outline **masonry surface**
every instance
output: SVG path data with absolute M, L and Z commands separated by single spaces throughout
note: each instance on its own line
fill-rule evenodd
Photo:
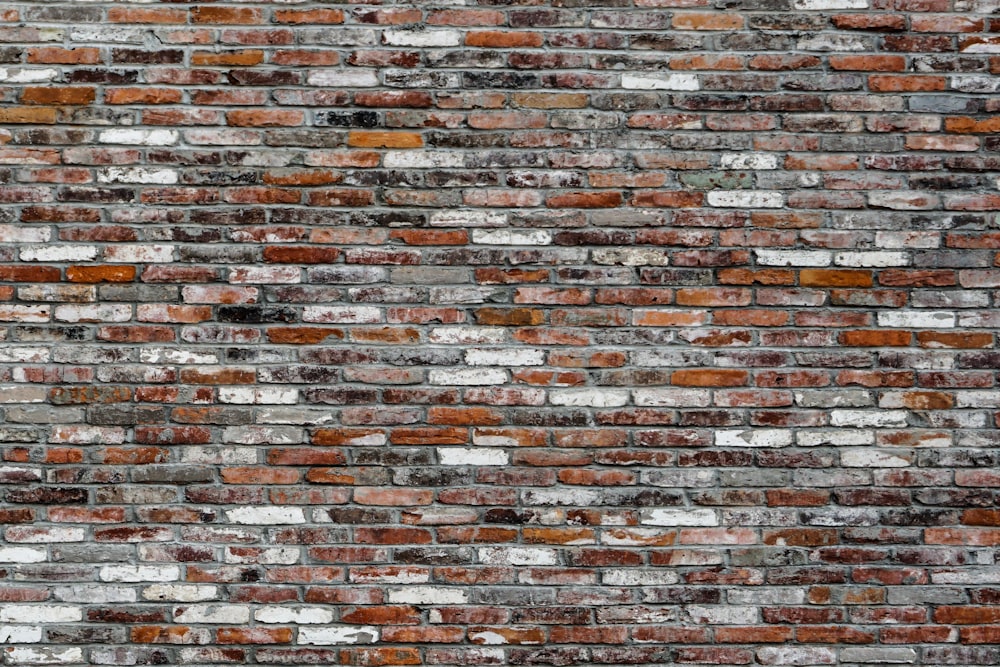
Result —
M 0 4 L 0 662 L 5 665 L 995 665 L 1000 663 L 1000 356 L 996 338 L 1000 322 L 1000 0 L 569 0 L 397 2 L 34 2 Z

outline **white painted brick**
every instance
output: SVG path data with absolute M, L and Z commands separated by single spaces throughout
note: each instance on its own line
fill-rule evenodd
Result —
M 27 322 L 40 323 L 49 321 L 51 314 L 51 308 L 47 306 L 5 305 L 0 308 L 0 321 L 5 322 L 14 321 L 22 323 Z
M 471 386 L 497 385 L 506 383 L 508 379 L 507 372 L 501 369 L 491 368 L 474 368 L 472 369 L 435 369 L 428 372 L 428 383 L 435 385 L 462 385 Z
M 260 409 L 256 412 L 257 416 L 255 422 L 265 424 L 282 424 L 315 425 L 329 424 L 334 422 L 334 418 L 328 409 L 302 408 L 269 407 Z M 383 440 L 374 444 L 385 444 L 384 435 Z
M 51 648 L 47 647 L 33 648 L 10 647 L 4 650 L 4 660 L 7 665 L 49 665 L 72 664 L 85 664 L 82 648 Z
M 1000 407 L 1000 391 L 959 391 L 955 393 L 956 407 L 961 408 L 993 408 Z
M 232 284 L 295 284 L 301 282 L 301 268 L 297 266 L 237 266 L 230 268 L 228 282 Z
M 904 410 L 887 410 L 877 411 L 855 410 L 833 410 L 830 414 L 830 421 L 832 426 L 853 426 L 861 428 L 870 427 L 877 428 L 900 427 L 906 427 L 908 411 Z
M 509 639 L 503 635 L 491 630 L 469 632 L 469 639 L 475 643 L 481 645 L 500 645 L 509 644 Z M 529 645 L 542 643 L 539 641 L 520 641 L 519 644 Z M 502 664 L 501 662 L 491 663 L 483 664 Z M 432 622 L 442 622 L 433 619 Z M 431 610 L 433 615 L 436 610 Z M 439 611 L 436 616 L 440 617 Z
M 73 26 L 70 32 L 70 42 L 93 42 L 142 43 L 149 32 L 141 28 L 112 25 L 85 25 L 79 26 Z
M 940 246 L 941 235 L 939 232 L 909 231 L 900 232 L 892 231 L 878 231 L 875 236 L 875 246 L 883 249 L 908 248 L 936 248 Z
M 505 435 L 501 435 L 489 433 L 484 433 L 478 430 L 473 432 L 472 439 L 473 443 L 479 446 L 488 447 L 516 447 L 520 444 L 517 438 Z
M 841 465 L 845 467 L 868 468 L 897 468 L 910 466 L 911 462 L 905 458 L 891 453 L 864 448 L 842 450 L 840 455 Z
M 629 400 L 630 392 L 626 389 L 560 389 L 549 391 L 549 401 L 552 405 L 582 407 L 618 407 L 626 405 Z
M 961 48 L 961 52 L 966 53 L 1000 53 L 1000 41 L 995 38 L 970 43 Z M 975 77 L 979 79 L 988 79 L 993 77 Z M 968 90 L 964 88 L 959 88 L 959 90 Z M 961 77 L 963 79 L 972 77 Z
M 659 586 L 675 584 L 679 582 L 679 575 L 674 569 L 642 569 L 620 568 L 605 570 L 602 576 L 602 584 L 610 586 Z
M 764 153 L 729 153 L 721 155 L 720 162 L 720 167 L 724 169 L 745 170 L 773 170 L 778 168 L 778 156 L 774 154 Z
M 845 429 L 843 430 L 804 430 L 797 433 L 796 437 L 798 446 L 811 447 L 828 445 L 839 446 L 857 446 L 875 444 L 875 433 L 869 430 Z
M 100 581 L 129 583 L 150 582 L 162 582 L 177 581 L 180 577 L 180 567 L 176 565 L 106 565 L 101 568 L 99 572 Z
M 224 427 L 222 441 L 226 443 L 253 445 L 279 445 L 298 444 L 303 442 L 303 429 L 292 427 L 252 425 Z
M 508 214 L 477 210 L 466 211 L 460 210 L 443 210 L 432 213 L 429 222 L 430 226 L 441 227 L 457 227 L 461 228 L 484 227 L 502 227 L 508 224 Z
M 303 627 L 298 629 L 298 645 L 333 645 L 356 644 L 369 644 L 376 643 L 379 639 L 379 629 L 372 626 L 347 626 L 345 627 Z
M 197 464 L 229 465 L 254 464 L 258 462 L 256 449 L 252 447 L 244 447 L 228 446 L 224 447 L 212 446 L 185 446 L 180 455 L 180 461 L 184 463 Z
M 104 603 L 128 603 L 137 601 L 137 593 L 134 588 L 123 586 L 112 586 L 96 584 L 76 584 L 67 586 L 58 587 L 53 590 L 53 597 L 63 602 L 79 602 L 91 604 Z
M 400 569 L 393 572 L 385 573 L 380 573 L 377 577 L 378 582 L 385 584 L 422 584 L 430 581 L 430 571 L 426 569 L 419 570 L 405 569 Z M 361 581 L 370 582 L 371 578 L 359 573 L 353 572 L 349 575 L 350 581 Z
M 120 263 L 173 263 L 175 246 L 171 245 L 153 245 L 110 245 L 105 250 L 104 257 L 106 261 Z
M 67 606 L 35 604 L 31 605 L 8 605 L 0 607 L 0 622 L 19 623 L 36 623 L 45 624 L 73 622 L 82 620 L 82 608 L 78 606 Z
M 26 644 L 40 643 L 42 636 L 42 628 L 37 626 L 31 626 L 21 625 L 19 626 L 0 626 L 0 643 L 6 644 L 28 643 Z
M 870 647 L 849 646 L 841 648 L 840 658 L 843 663 L 884 664 L 914 664 L 917 660 L 917 654 L 913 648 L 905 647 L 888 647 L 884 646 Z
M 464 166 L 464 158 L 462 153 L 441 151 L 389 151 L 384 154 L 383 167 L 400 169 L 413 168 L 454 168 Z
M 43 226 L 11 225 L 0 225 L 0 243 L 22 243 L 45 242 L 49 241 L 51 237 L 51 228 Z
M 594 263 L 604 265 L 643 266 L 667 266 L 669 262 L 669 251 L 655 248 L 599 248 L 591 251 L 591 255 Z
M 348 70 L 332 69 L 330 70 L 316 70 L 309 73 L 307 77 L 307 85 L 318 86 L 336 88 L 374 87 L 380 84 L 378 74 L 375 70 L 365 69 L 352 69 Z
M 715 431 L 715 447 L 787 447 L 793 443 L 793 435 L 791 430 L 783 429 L 736 429 Z
M 119 128 L 100 131 L 98 137 L 99 143 L 150 146 L 165 146 L 177 144 L 179 138 L 179 132 L 175 130 L 157 129 L 146 129 Z
M 406 586 L 408 587 L 389 589 L 387 593 L 389 603 L 396 604 L 439 605 L 464 604 L 468 602 L 468 596 L 467 591 L 459 588 L 428 586 Z
M 23 547 L 6 547 L 0 546 L 0 563 L 9 563 L 22 564 L 44 562 L 48 555 L 44 549 Z
M 289 624 L 304 625 L 327 624 L 334 622 L 334 615 L 331 610 L 321 607 L 303 607 L 293 608 L 282 606 L 268 606 L 255 610 L 254 617 L 257 622 L 272 624 Z
M 0 347 L 0 363 L 43 363 L 49 361 L 50 357 L 50 351 L 43 348 L 25 347 Z
M 98 444 L 122 444 L 125 440 L 126 433 L 124 428 L 112 427 L 74 425 L 72 426 L 58 426 L 52 427 L 49 439 L 49 443 Z
M 320 323 L 354 323 L 358 324 L 371 323 L 379 323 L 382 319 L 382 309 L 372 306 L 356 306 L 340 307 L 318 306 L 306 306 L 303 310 L 303 322 Z
M 950 89 L 966 93 L 995 93 L 1000 92 L 1000 81 L 994 76 L 972 75 L 948 76 Z M 988 38 L 989 42 L 974 43 L 960 50 L 964 53 L 1000 53 L 1000 42 L 992 41 L 997 38 Z M 962 142 L 968 147 L 963 150 L 976 150 L 978 143 L 974 141 Z
M 955 313 L 944 311 L 919 311 L 897 310 L 879 312 L 877 316 L 879 326 L 897 328 L 954 328 L 956 323 Z
M 715 190 L 707 193 L 707 203 L 711 206 L 733 208 L 779 208 L 783 206 L 784 198 L 782 192 L 772 191 L 753 191 L 733 190 L 729 191 Z
M 251 525 L 281 525 L 306 523 L 302 507 L 282 506 L 247 506 L 228 510 L 225 513 L 228 521 L 238 524 Z
M 267 565 L 289 565 L 297 563 L 300 558 L 300 549 L 294 545 L 284 547 L 260 547 L 254 550 L 248 555 L 241 554 L 239 548 L 227 547 L 224 556 L 224 561 L 228 563 L 236 563 L 241 564 L 245 563 Z
M 672 74 L 647 73 L 623 73 L 621 79 L 621 85 L 623 89 L 694 91 L 700 89 L 700 82 L 697 75 L 676 73 Z
M 819 665 L 834 664 L 838 661 L 835 649 L 820 647 L 768 647 L 757 649 L 757 656 L 761 664 L 774 665 Z
M 859 251 L 857 252 L 840 252 L 835 255 L 835 265 L 840 266 L 866 268 L 880 268 L 885 267 L 908 266 L 912 260 L 908 252 Z
M 747 625 L 758 623 L 758 607 L 729 605 L 688 605 L 686 610 L 693 623 L 698 624 Z
M 147 167 L 110 167 L 97 171 L 97 182 L 104 183 L 153 184 L 166 185 L 172 185 L 179 182 L 178 171 L 171 169 Z
M 819 33 L 806 38 L 799 39 L 795 51 L 838 52 L 851 52 L 864 51 L 870 49 L 869 42 L 863 37 L 841 34 Z
M 491 466 L 508 465 L 510 456 L 504 450 L 485 448 L 438 447 L 437 451 L 439 463 L 443 465 L 466 466 Z
M 994 567 L 968 567 L 957 570 L 931 571 L 931 582 L 939 584 L 995 584 L 1000 583 L 1000 566 Z
M 595 490 L 587 489 L 528 489 L 522 492 L 523 504 L 528 505 L 559 506 L 579 506 L 584 507 L 598 503 L 601 498 L 601 493 Z
M 544 351 L 530 348 L 516 349 L 470 348 L 465 354 L 466 363 L 472 366 L 535 366 L 544 364 Z
M 94 260 L 99 252 L 97 246 L 74 245 L 51 245 L 47 246 L 28 246 L 21 249 L 19 254 L 21 261 L 54 262 L 77 262 Z
M 239 387 L 220 387 L 218 391 L 220 403 L 239 404 L 294 404 L 298 402 L 298 389 Z
M 642 472 L 641 479 L 643 484 L 674 488 L 686 488 L 707 487 L 715 485 L 717 481 L 716 471 L 712 469 L 686 468 L 680 469 L 668 469 L 662 468 L 657 470 Z
M 106 303 L 87 305 L 66 304 L 57 306 L 54 312 L 54 319 L 57 321 L 74 323 L 79 322 L 129 322 L 132 318 L 132 304 L 114 304 Z
M 188 624 L 245 624 L 250 622 L 250 607 L 245 605 L 215 604 L 213 605 L 197 605 L 185 607 L 178 607 L 174 609 L 174 622 Z
M 492 230 L 474 229 L 472 233 L 472 242 L 478 244 L 507 245 L 526 245 L 535 246 L 550 245 L 552 241 L 551 231 L 545 230 L 516 230 L 506 229 Z
M 648 509 L 642 511 L 640 522 L 642 525 L 665 526 L 719 526 L 719 518 L 714 510 L 708 509 L 663 508 L 661 509 Z
M 35 83 L 52 81 L 60 76 L 60 70 L 52 68 L 0 68 L 0 81 L 11 84 Z
M 832 261 L 832 254 L 828 251 L 780 250 L 755 250 L 754 252 L 758 264 L 764 266 L 788 266 L 811 267 L 822 267 L 829 266 Z
M 932 210 L 940 207 L 940 197 L 930 193 L 907 191 L 874 191 L 867 194 L 869 206 L 898 210 Z
M 419 31 L 409 30 L 385 30 L 382 34 L 382 39 L 384 44 L 392 46 L 433 47 L 442 47 L 457 46 L 461 44 L 462 34 L 456 30 L 423 30 Z
M 499 327 L 468 327 L 457 326 L 453 327 L 438 327 L 431 329 L 428 338 L 431 343 L 444 344 L 474 345 L 479 344 L 497 344 L 505 342 L 507 338 L 505 330 Z
M 6 538 L 9 542 L 24 543 L 52 543 L 79 542 L 84 540 L 86 535 L 85 529 L 79 527 L 47 526 L 26 536 L 16 536 L 8 534 Z
M 488 565 L 541 566 L 558 564 L 558 555 L 555 549 L 545 548 L 519 547 L 511 547 L 502 546 L 498 547 L 484 547 L 477 549 L 480 562 Z
M 705 407 L 711 405 L 711 394 L 710 390 L 671 388 L 645 388 L 632 390 L 633 399 L 636 406 L 653 407 Z
M 172 348 L 154 348 L 139 348 L 140 362 L 145 363 L 158 363 L 187 365 L 192 364 L 216 364 L 220 361 L 217 353 L 199 350 Z
M 195 584 L 164 584 L 145 587 L 142 591 L 142 598 L 151 601 L 196 602 L 218 599 L 220 595 L 218 587 L 213 585 Z
M 869 8 L 869 0 L 795 0 L 793 9 L 806 11 L 823 10 L 862 9 Z
M 792 605 L 806 604 L 806 591 L 804 587 L 761 587 L 730 588 L 727 596 L 729 602 L 733 604 L 745 604 Z

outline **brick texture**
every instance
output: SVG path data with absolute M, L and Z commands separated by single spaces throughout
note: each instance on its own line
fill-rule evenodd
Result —
M 995 665 L 1000 663 L 1000 303 L 1000 4 L 995 0 L 454 0 L 406 2 L 12 0 L 0 4 L 0 635 L 3 665 Z

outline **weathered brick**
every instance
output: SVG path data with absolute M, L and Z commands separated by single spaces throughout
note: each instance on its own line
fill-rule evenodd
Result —
M 16 4 L 0 9 L 0 199 L 0 424 L 2 501 L 0 637 L 10 664 L 762 664 L 997 664 L 999 575 L 989 552 L 1000 540 L 995 499 L 1000 395 L 996 390 L 1000 241 L 995 228 L 1000 43 L 992 0 L 797 0 L 717 5 L 676 0 L 590 3 L 539 0 L 527 6 L 208 4 L 188 7 Z

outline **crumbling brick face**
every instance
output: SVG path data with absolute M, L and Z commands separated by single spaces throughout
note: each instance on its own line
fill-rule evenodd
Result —
M 8 1 L 0 4 L 0 635 L 3 665 L 994 665 L 1000 663 L 1000 350 L 1000 24 L 998 0 L 401 0 L 370 4 L 312 0 Z

